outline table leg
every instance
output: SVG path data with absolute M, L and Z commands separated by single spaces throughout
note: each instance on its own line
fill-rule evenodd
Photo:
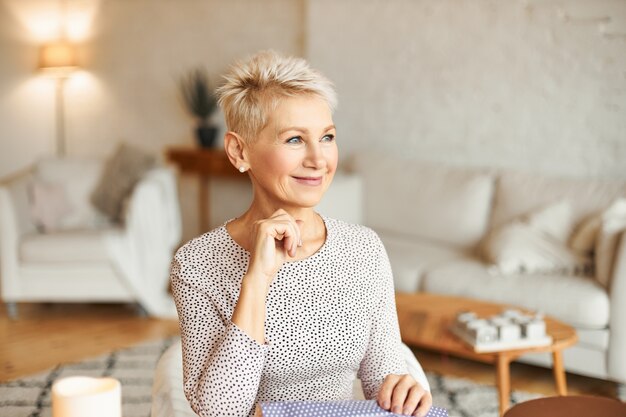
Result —
M 616 392 L 617 398 L 624 402 L 626 402 L 626 384 L 622 383 L 617 383 L 616 390 Z
M 209 180 L 207 176 L 201 175 L 199 179 L 199 208 L 200 230 L 200 234 L 204 233 L 208 231 L 210 214 L 209 211 L 209 204 L 208 200 L 209 196 Z
M 497 355 L 497 383 L 499 399 L 499 405 L 500 415 L 503 416 L 506 411 L 509 407 L 510 395 L 510 359 L 505 355 Z
M 564 369 L 562 354 L 561 350 L 555 350 L 553 353 L 553 370 L 556 386 L 557 391 L 559 395 L 563 396 L 567 395 L 566 375 Z

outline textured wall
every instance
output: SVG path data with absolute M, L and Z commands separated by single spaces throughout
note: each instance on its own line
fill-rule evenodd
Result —
M 180 104 L 176 82 L 180 75 L 194 66 L 204 65 L 216 81 L 234 60 L 265 48 L 271 47 L 293 54 L 301 54 L 301 5 L 299 1 L 277 0 L 259 2 L 251 0 L 217 1 L 187 0 L 182 1 L 146 0 L 109 0 L 103 2 L 94 25 L 94 38 L 83 47 L 85 65 L 101 87 L 99 93 L 93 92 L 87 98 L 87 92 L 71 91 L 68 100 L 74 104 L 68 115 L 71 124 L 69 134 L 72 147 L 77 154 L 86 154 L 111 149 L 110 141 L 122 138 L 139 142 L 158 150 L 169 144 L 193 142 L 191 131 L 194 122 L 184 111 Z
M 575 176 L 626 178 L 626 89 L 626 1 L 622 0 L 262 0 L 68 0 L 69 6 L 90 16 L 80 41 L 83 72 L 68 81 L 66 88 L 68 149 L 71 155 L 105 155 L 122 139 L 159 152 L 166 145 L 192 143 L 192 120 L 179 105 L 175 82 L 181 72 L 202 62 L 214 76 L 224 71 L 234 59 L 268 47 L 307 57 L 337 84 L 341 103 L 336 115 L 341 153 L 344 157 L 359 149 L 372 148 L 409 158 L 439 161 L 462 165 L 503 166 Z M 40 155 L 54 152 L 54 83 L 36 74 L 37 46 L 45 41 L 40 18 L 56 10 L 58 3 L 48 0 L 0 0 L 0 178 L 27 166 Z M 213 224 L 229 216 L 231 205 L 246 204 L 250 190 L 224 183 L 213 186 Z M 197 233 L 196 180 L 182 176 L 181 185 L 185 238 Z
M 26 30 L 19 18 L 9 7 L 9 2 L 0 0 L 0 178 L 23 168 L 30 164 L 35 157 L 54 151 L 54 83 L 35 75 L 37 58 L 36 38 Z
M 260 2 L 253 0 L 184 0 L 178 1 L 156 0 L 69 0 L 68 5 L 70 12 L 90 4 L 89 29 L 79 41 L 80 64 L 85 69 L 67 81 L 65 92 L 68 153 L 74 155 L 101 155 L 112 150 L 116 141 L 127 140 L 157 151 L 167 144 L 192 142 L 192 120 L 183 110 L 178 100 L 177 79 L 185 70 L 203 64 L 216 79 L 232 61 L 264 48 L 272 47 L 287 53 L 301 55 L 303 48 L 303 2 L 288 0 L 267 0 Z M 48 41 L 46 33 L 36 33 L 42 14 L 51 14 L 54 21 L 58 3 L 44 0 L 0 0 L 0 145 L 0 177 L 32 162 L 38 154 L 53 152 L 55 148 L 54 105 L 54 81 L 36 73 L 38 45 Z
M 626 177 L 626 2 L 601 0 L 533 1 L 461 0 L 397 0 L 393 1 L 318 0 L 308 2 L 308 55 L 312 62 L 337 83 L 340 101 L 336 121 L 343 154 L 366 147 L 410 158 L 439 161 L 458 165 L 503 166 L 570 176 Z

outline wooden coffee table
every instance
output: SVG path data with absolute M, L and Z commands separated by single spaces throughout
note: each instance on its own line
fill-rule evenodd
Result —
M 402 339 L 407 345 L 423 348 L 483 362 L 496 364 L 496 369 L 500 416 L 508 409 L 510 396 L 510 362 L 528 353 L 541 352 L 551 352 L 553 359 L 553 369 L 557 392 L 561 395 L 567 395 L 566 378 L 563 365 L 562 350 L 576 343 L 578 339 L 575 330 L 570 326 L 549 317 L 545 317 L 547 333 L 553 338 L 552 344 L 547 346 L 486 353 L 478 353 L 451 333 L 449 329 L 457 313 L 464 310 L 475 311 L 479 317 L 495 315 L 507 308 L 518 308 L 523 311 L 528 311 L 518 307 L 464 298 L 423 293 L 396 293 L 396 300 L 398 317 Z

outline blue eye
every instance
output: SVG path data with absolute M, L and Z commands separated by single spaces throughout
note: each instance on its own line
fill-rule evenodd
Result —
M 286 143 L 293 144 L 299 143 L 301 141 L 301 137 L 297 136 L 295 137 L 289 138 L 286 142 Z
M 329 138 L 326 141 L 330 142 L 334 140 L 335 136 L 331 134 L 327 134 L 329 135 L 325 135 L 322 139 L 323 141 L 325 138 Z

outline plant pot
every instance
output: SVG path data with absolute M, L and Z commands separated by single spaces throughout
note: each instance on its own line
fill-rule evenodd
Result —
M 218 131 L 218 127 L 208 126 L 204 126 L 202 125 L 197 127 L 195 132 L 197 141 L 200 147 L 205 148 L 213 148 L 215 140 L 217 136 Z

